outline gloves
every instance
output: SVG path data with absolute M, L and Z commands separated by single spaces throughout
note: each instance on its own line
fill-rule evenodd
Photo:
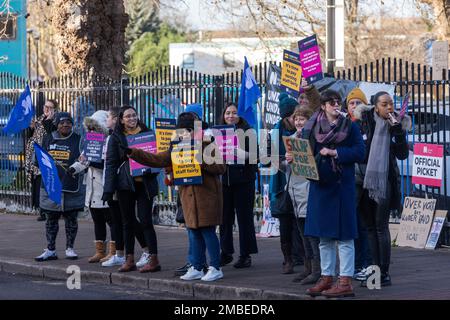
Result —
M 71 176 L 75 176 L 74 175 L 76 171 L 74 167 L 70 167 L 67 171 Z
M 131 155 L 132 151 L 132 149 L 127 147 L 127 146 L 122 145 L 124 144 L 119 144 L 119 148 L 125 153 L 126 156 Z
M 405 133 L 403 129 L 401 124 L 399 123 L 394 125 L 390 128 L 390 130 L 392 135 L 398 136 L 400 135 L 404 135 Z
M 113 201 L 113 193 L 108 192 L 104 192 L 101 199 L 103 201 L 103 205 L 105 205 L 106 202 Z

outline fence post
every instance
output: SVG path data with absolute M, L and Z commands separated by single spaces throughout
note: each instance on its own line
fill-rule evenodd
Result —
M 45 100 L 44 93 L 41 89 L 43 88 L 44 84 L 45 83 L 41 80 L 40 79 L 37 83 L 38 92 L 37 96 L 36 109 L 37 109 L 36 112 L 37 115 L 41 115 L 43 112 L 43 107 L 45 103 Z
M 215 101 L 214 110 L 215 114 L 214 121 L 215 124 L 219 124 L 221 121 L 221 114 L 224 107 L 224 88 L 223 86 L 224 78 L 221 74 L 221 76 L 215 76 L 214 79 Z
M 130 105 L 130 81 L 127 75 L 122 75 L 121 80 L 121 106 L 126 105 Z

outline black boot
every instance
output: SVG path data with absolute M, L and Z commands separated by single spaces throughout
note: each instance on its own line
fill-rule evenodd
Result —
M 238 260 L 234 265 L 235 268 L 247 268 L 251 266 L 251 258 L 248 254 L 247 256 L 240 256 Z
M 294 272 L 293 269 L 294 263 L 293 265 L 292 254 L 292 247 L 290 243 L 282 243 L 281 246 L 281 248 L 284 258 L 282 273 L 283 274 L 291 274 Z
M 46 220 L 46 216 L 45 213 L 40 212 L 40 214 L 37 219 L 37 221 L 44 221 Z

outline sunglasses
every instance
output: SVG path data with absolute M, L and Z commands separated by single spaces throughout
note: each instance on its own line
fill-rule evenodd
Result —
M 341 101 L 337 99 L 331 99 L 333 100 L 325 101 L 331 106 L 340 105 L 341 103 Z

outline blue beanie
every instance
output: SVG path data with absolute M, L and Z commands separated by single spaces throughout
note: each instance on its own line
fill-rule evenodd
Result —
M 281 118 L 285 118 L 291 116 L 293 113 L 298 103 L 295 99 L 291 98 L 287 93 L 281 93 L 279 96 L 279 109 Z
M 202 119 L 203 117 L 203 108 L 202 104 L 196 103 L 197 104 L 192 104 L 186 105 L 184 112 L 192 112 L 198 115 L 199 119 Z

